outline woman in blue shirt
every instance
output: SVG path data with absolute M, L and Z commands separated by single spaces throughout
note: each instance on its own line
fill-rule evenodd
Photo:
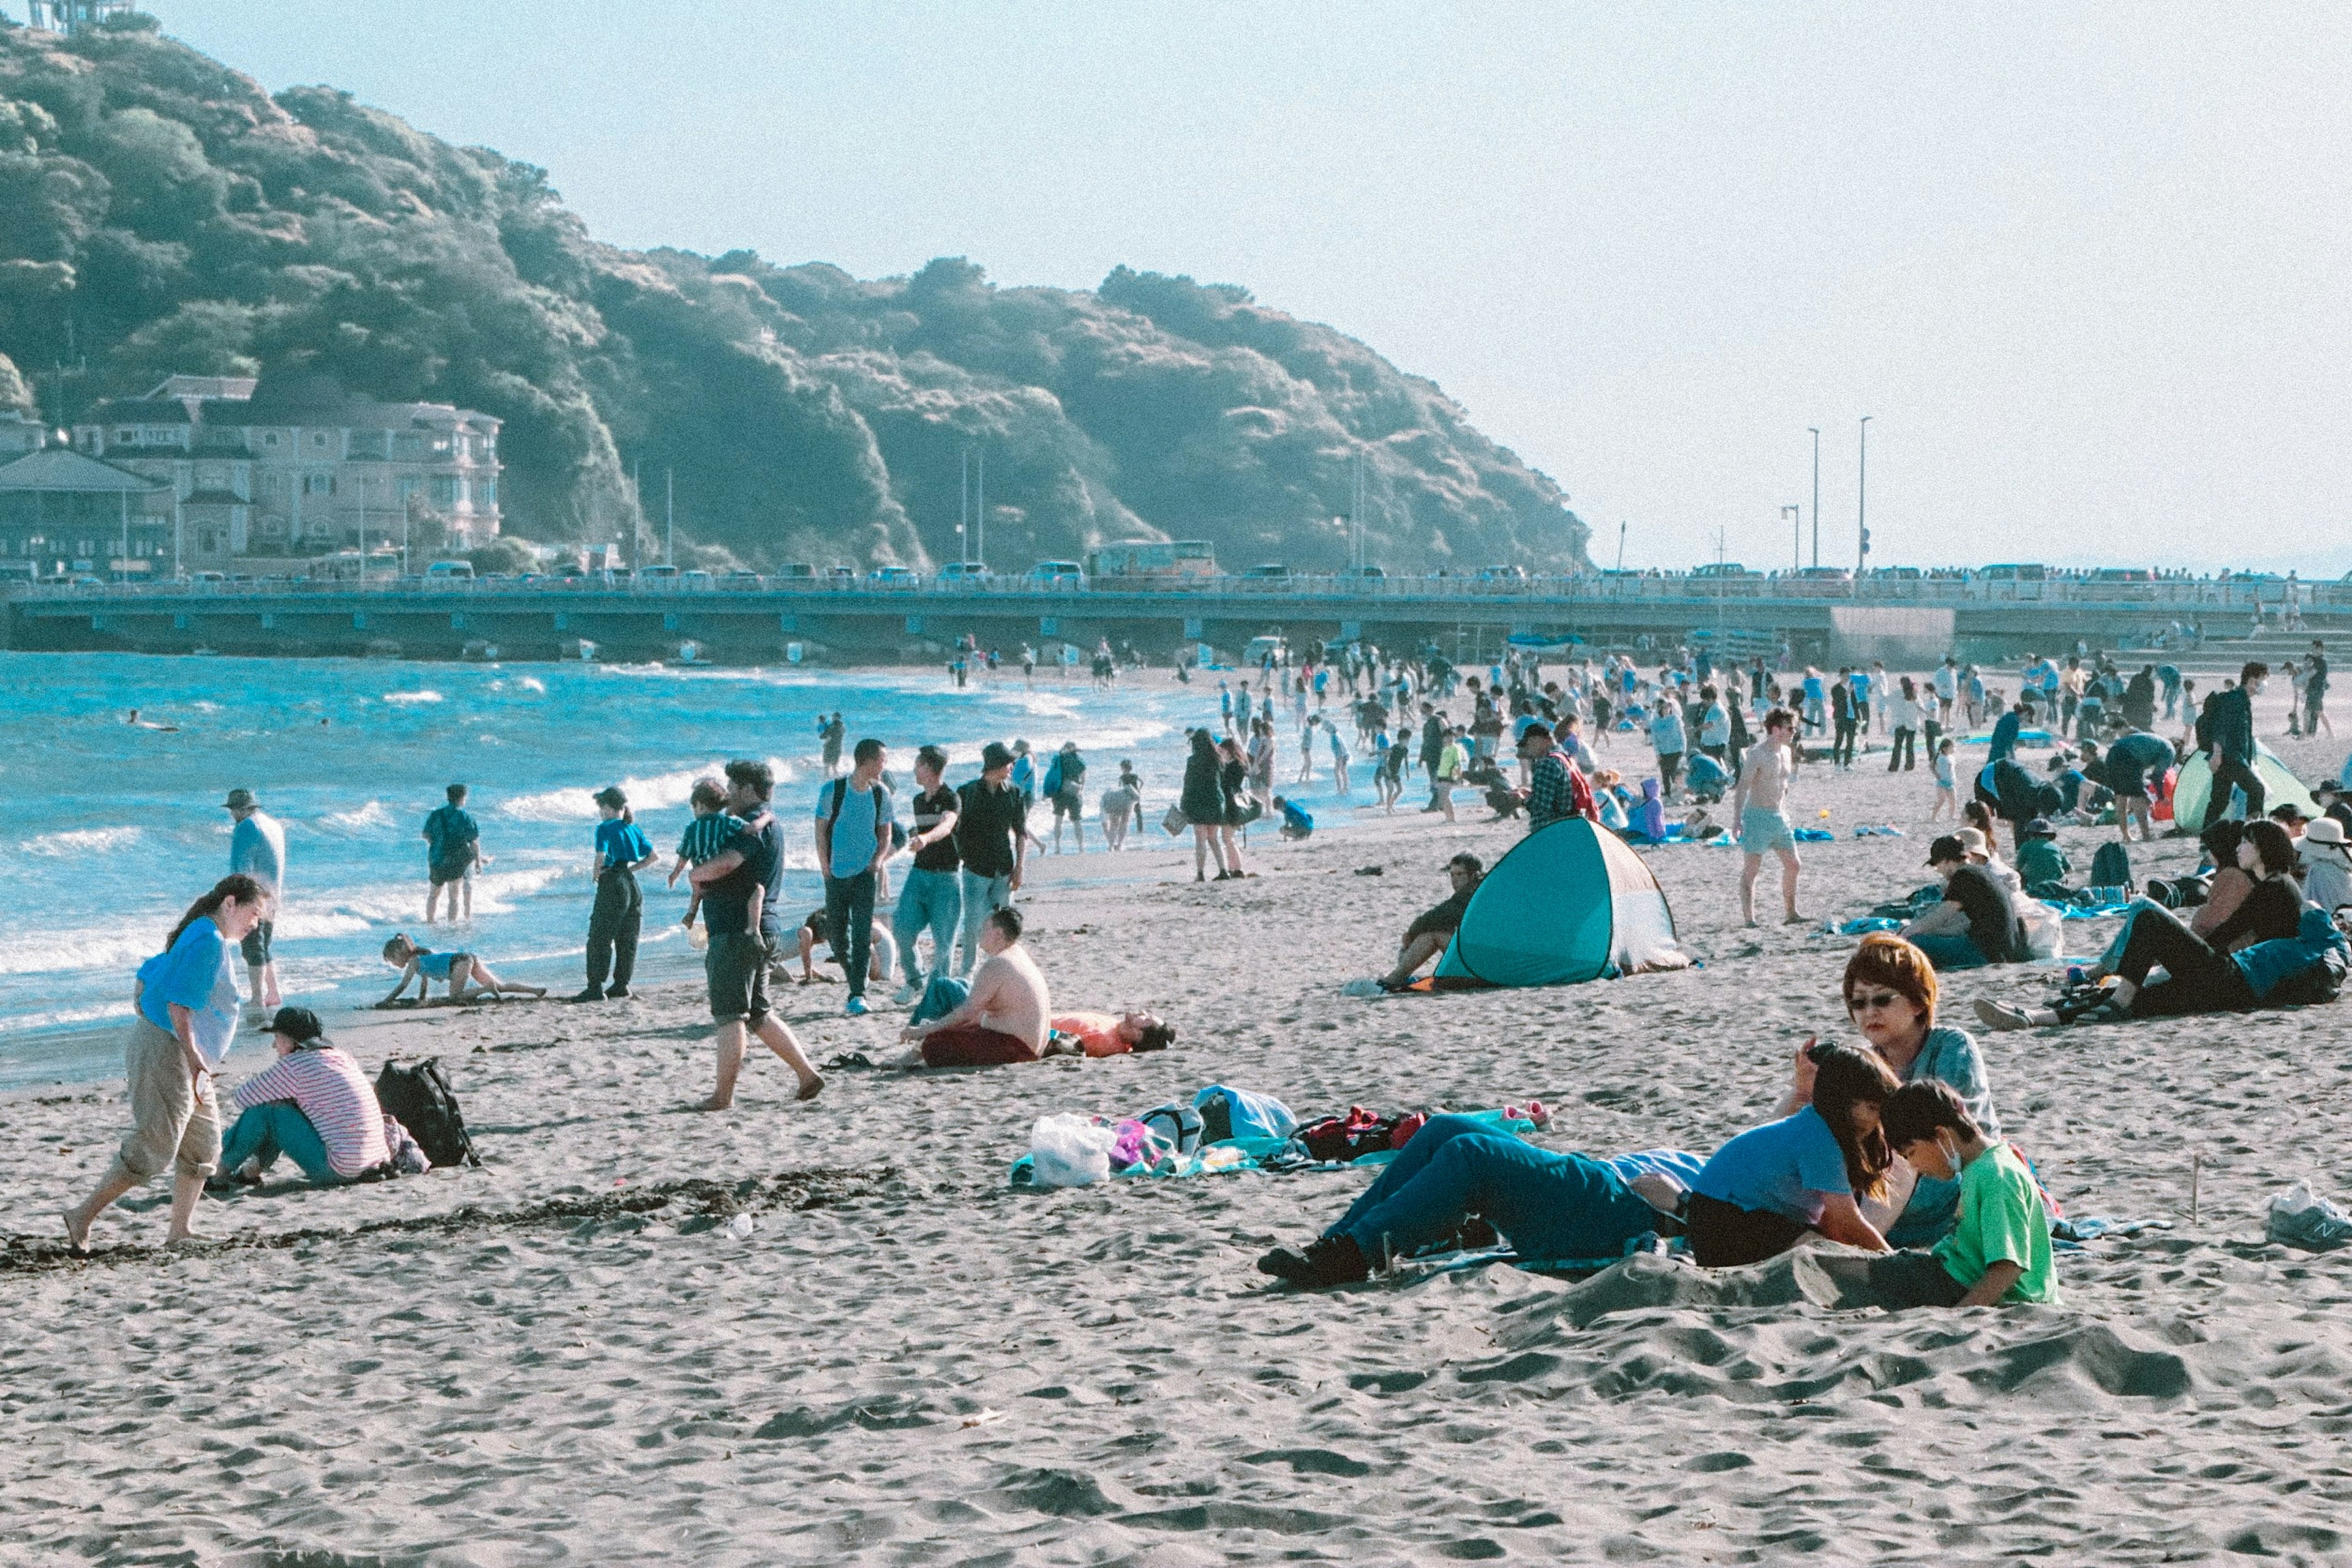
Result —
M 1760 1261 L 1788 1249 L 1808 1230 L 1873 1252 L 1888 1250 L 1884 1236 L 1862 1215 L 1858 1200 L 1880 1197 L 1893 1160 L 1879 1125 L 1881 1108 L 1897 1086 L 1887 1068 L 1874 1054 L 1841 1044 L 1810 1047 L 1814 1075 L 1810 1103 L 1796 1113 L 1742 1133 L 1718 1150 L 1694 1179 L 1685 1218 L 1693 1258 L 1703 1267 L 1731 1267 Z
M 111 1204 L 172 1165 L 174 1184 L 167 1241 L 176 1244 L 192 1238 L 194 1212 L 220 1152 L 221 1132 L 213 1079 L 231 1047 L 240 1016 L 240 988 L 236 947 L 268 909 L 266 891 L 253 877 L 238 873 L 224 879 L 191 906 L 168 937 L 164 951 L 141 965 L 133 989 L 136 1013 L 125 1053 L 133 1125 L 95 1192 L 62 1215 L 71 1248 L 83 1252 L 95 1217 Z
M 587 986 L 573 1002 L 627 998 L 639 940 L 643 898 L 635 873 L 652 865 L 656 858 L 649 839 L 635 825 L 624 791 L 609 785 L 593 797 L 603 818 L 596 830 L 593 873 L 597 888 L 589 924 L 586 952 Z M 613 980 L 608 990 L 605 984 L 608 971 Z

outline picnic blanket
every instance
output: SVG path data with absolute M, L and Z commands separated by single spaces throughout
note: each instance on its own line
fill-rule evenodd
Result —
M 1297 1139 L 1255 1137 L 1205 1143 L 1186 1153 L 1164 1146 L 1144 1148 L 1135 1163 L 1111 1167 L 1110 1179 L 1180 1178 L 1255 1170 L 1281 1172 L 1306 1170 L 1374 1169 L 1394 1159 L 1397 1150 L 1378 1151 L 1349 1161 L 1318 1161 L 1307 1155 Z M 1512 1118 L 1501 1107 L 1461 1112 L 1522 1137 L 1536 1130 L 1537 1123 L 1524 1117 Z M 1035 1187 L 1034 1153 L 1024 1153 L 1012 1162 L 1007 1181 L 1013 1187 Z M 1118 1129 L 1131 1119 L 1114 1120 L 1097 1116 L 1091 1120 L 1101 1127 Z M 1431 1115 L 1446 1113 L 1442 1110 L 1432 1110 Z

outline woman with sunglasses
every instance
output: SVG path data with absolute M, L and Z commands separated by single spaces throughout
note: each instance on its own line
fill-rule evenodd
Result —
M 1998 1143 L 2003 1136 L 1983 1060 L 1974 1039 L 1965 1031 L 1936 1025 L 1938 980 L 1932 963 L 1919 948 L 1897 936 L 1884 932 L 1866 935 L 1846 967 L 1841 987 L 1850 1017 L 1870 1048 L 1900 1083 L 1937 1080 L 1956 1092 L 1986 1138 Z M 1959 1184 L 1916 1176 L 1898 1161 L 1890 1176 L 1886 1197 L 1864 1208 L 1895 1247 L 1925 1246 L 1949 1232 L 1957 1217 Z M 1781 1110 L 1785 1115 L 1811 1101 L 1814 1070 L 1810 1041 L 1798 1052 L 1791 1090 Z

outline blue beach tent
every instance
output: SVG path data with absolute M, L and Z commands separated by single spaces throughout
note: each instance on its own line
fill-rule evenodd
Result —
M 1645 972 L 1686 967 L 1692 961 L 1677 946 L 1671 910 L 1650 867 L 1616 836 L 1581 818 L 1570 818 L 1533 833 L 1507 852 L 1480 883 L 1434 973 L 1432 988 L 1518 987 L 1570 984 Z

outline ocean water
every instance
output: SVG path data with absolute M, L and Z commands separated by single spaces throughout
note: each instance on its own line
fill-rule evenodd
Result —
M 699 972 L 677 920 L 686 893 L 660 887 L 684 823 L 690 784 L 733 755 L 761 755 L 776 769 L 779 813 L 807 821 L 822 780 L 817 718 L 840 709 L 851 740 L 871 733 L 889 743 L 905 797 L 918 743 L 947 745 L 951 783 L 974 775 L 983 742 L 1027 737 L 1041 753 L 1076 739 L 1089 762 L 1088 810 L 1128 756 L 1144 775 L 1149 834 L 1178 793 L 1187 726 L 1217 720 L 1215 679 L 1176 687 L 1161 674 L 1099 691 L 1080 673 L 1024 688 L 1017 671 L 958 691 L 936 669 L 870 672 L 580 665 L 429 665 L 391 661 L 0 654 L 0 788 L 16 848 L 14 873 L 0 885 L 0 1088 L 116 1075 L 133 972 L 158 947 L 186 904 L 226 871 L 230 821 L 221 804 L 230 787 L 248 786 L 286 826 L 289 876 L 275 942 L 289 998 L 327 1009 L 371 1003 L 391 987 L 380 947 L 397 930 L 439 948 L 463 943 L 510 975 L 567 993 L 581 985 L 596 789 L 619 783 L 664 861 L 643 878 L 648 900 L 638 972 L 649 980 Z M 424 936 L 425 820 L 452 781 L 467 783 L 491 866 L 478 875 L 472 926 Z M 823 899 L 806 828 L 791 832 L 795 898 Z M 1324 756 L 1303 795 L 1319 816 L 1337 805 Z M 1279 776 L 1286 785 L 1297 761 L 1286 707 Z M 1368 802 L 1370 768 L 1357 765 L 1355 799 Z

